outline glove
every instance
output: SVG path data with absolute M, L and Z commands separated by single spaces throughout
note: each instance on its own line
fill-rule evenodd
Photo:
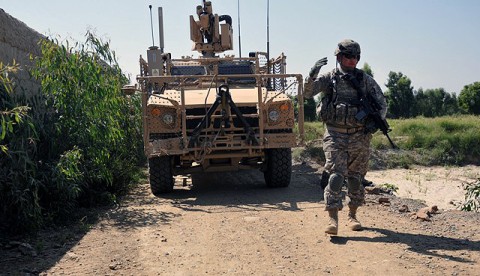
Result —
M 322 66 L 326 65 L 327 63 L 327 57 L 325 57 L 317 61 L 311 69 L 309 74 L 310 78 L 314 78 L 319 72 Z

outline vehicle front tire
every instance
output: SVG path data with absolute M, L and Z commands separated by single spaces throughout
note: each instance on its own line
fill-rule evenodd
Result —
M 159 196 L 166 193 L 173 191 L 174 184 L 174 180 L 172 172 L 172 165 L 170 156 L 162 156 L 158 157 L 154 157 L 149 159 L 149 174 L 151 191 L 155 196 Z
M 291 175 L 292 160 L 291 149 L 289 148 L 279 148 L 275 149 L 266 149 L 266 167 L 264 172 L 264 176 L 267 186 L 275 188 L 278 187 L 288 187 L 290 183 Z

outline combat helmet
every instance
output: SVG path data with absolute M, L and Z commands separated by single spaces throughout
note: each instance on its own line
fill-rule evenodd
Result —
M 335 57 L 336 56 L 341 53 L 342 54 L 344 54 L 356 56 L 360 56 L 361 50 L 360 51 L 360 46 L 356 41 L 349 39 L 344 39 L 338 43 L 337 47 L 334 53 Z

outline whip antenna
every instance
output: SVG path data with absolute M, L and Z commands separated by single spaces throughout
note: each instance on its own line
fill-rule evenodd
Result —
M 149 5 L 150 14 L 151 26 L 152 42 L 152 46 L 155 46 L 154 39 L 153 23 L 152 16 L 152 5 Z
M 269 33 L 269 0 L 267 0 L 267 70 L 268 72 L 266 73 L 270 74 L 271 73 L 270 58 L 269 59 L 270 54 L 270 50 Z M 268 79 L 267 86 L 267 88 L 271 88 L 270 83 L 271 79 Z
M 269 64 L 269 42 L 270 44 L 269 39 L 269 0 L 267 0 L 267 54 L 268 66 Z M 270 74 L 270 69 L 269 72 Z
M 161 52 L 162 54 L 164 51 L 164 36 L 163 19 L 163 11 L 162 7 L 160 7 L 158 8 L 159 26 L 159 44 Z
M 240 0 L 237 1 L 238 17 L 238 32 L 239 48 L 239 57 L 241 58 L 242 54 L 241 56 L 241 42 L 240 25 Z

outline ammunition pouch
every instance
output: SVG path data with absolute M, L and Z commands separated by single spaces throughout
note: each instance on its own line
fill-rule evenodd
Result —
M 337 101 L 336 104 L 332 101 L 328 102 L 328 97 L 323 97 L 317 109 L 318 116 L 322 122 L 333 125 L 348 127 L 361 127 L 365 125 L 365 120 L 357 120 L 357 114 L 361 112 L 361 106 L 353 104 L 347 102 L 343 102 Z

